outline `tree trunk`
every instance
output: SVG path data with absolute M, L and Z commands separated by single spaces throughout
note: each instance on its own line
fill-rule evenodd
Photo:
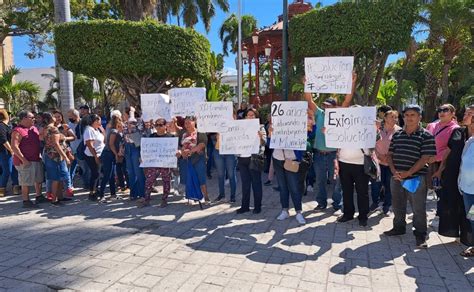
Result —
M 376 98 L 379 90 L 385 67 L 385 64 L 389 55 L 388 52 L 384 51 L 381 57 L 379 62 L 377 71 L 371 95 L 369 97 L 368 101 L 368 105 L 375 105 L 376 103 Z
M 425 77 L 426 81 L 426 90 L 424 106 L 424 114 L 423 118 L 425 122 L 432 122 L 435 116 L 435 111 L 437 103 L 437 97 L 439 82 L 438 83 L 438 78 L 432 74 L 428 72 Z
M 59 65 L 56 58 L 56 65 L 58 68 L 58 72 L 60 83 L 59 99 L 62 113 L 66 114 L 69 109 L 74 109 L 73 79 L 73 75 L 72 72 L 65 70 L 61 67 Z M 70 0 L 54 0 L 55 22 L 58 23 L 71 22 L 70 7 Z
M 442 103 L 448 103 L 449 91 L 449 71 L 452 65 L 452 59 L 446 59 L 443 65 L 442 72 L 441 84 L 442 90 Z

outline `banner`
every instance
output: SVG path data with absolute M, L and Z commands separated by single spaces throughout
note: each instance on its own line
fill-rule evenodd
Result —
M 180 116 L 184 117 L 189 116 L 195 116 L 196 103 L 206 101 L 206 88 L 172 88 L 168 92 L 170 98 L 171 106 L 171 114 L 173 117 Z
M 211 133 L 215 132 L 219 133 L 222 129 L 222 122 L 228 120 L 233 120 L 233 102 L 198 102 L 195 109 L 196 113 L 197 121 L 198 131 L 203 133 L 207 132 Z
M 260 129 L 259 119 L 245 119 L 241 120 L 233 120 L 222 122 L 222 129 L 220 136 L 219 154 L 238 154 L 243 155 L 258 154 L 260 147 L 260 138 L 258 133 Z
M 140 153 L 141 157 L 141 161 L 140 167 L 152 167 L 173 168 L 177 168 L 177 160 L 176 153 L 178 149 L 178 137 L 165 137 L 161 138 L 141 138 L 141 149 Z
M 142 119 L 147 122 L 151 120 L 155 121 L 159 118 L 163 118 L 167 121 L 171 121 L 171 109 L 169 101 L 169 96 L 165 94 L 141 94 L 140 97 L 141 97 Z
M 305 85 L 305 92 L 342 94 L 350 94 L 352 87 L 352 76 L 354 57 L 323 57 L 305 58 L 305 76 L 306 80 Z
M 325 138 L 327 147 L 336 148 L 349 148 L 353 149 L 364 148 L 374 148 L 376 141 L 376 128 L 375 124 L 376 120 L 376 107 L 353 107 L 349 108 L 329 108 L 325 110 L 325 119 L 324 123 L 325 127 Z
M 273 130 L 270 142 L 270 148 L 275 149 L 306 150 L 307 134 L 307 113 L 308 105 L 306 101 L 296 101 L 292 102 L 273 102 L 271 106 L 271 110 L 272 126 Z

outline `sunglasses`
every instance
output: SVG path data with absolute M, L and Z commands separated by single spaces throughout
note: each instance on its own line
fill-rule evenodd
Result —
M 442 113 L 440 112 L 446 113 L 450 112 L 450 109 L 448 108 L 438 108 L 437 111 L 437 113 Z
M 162 127 L 166 125 L 167 124 L 155 124 L 155 127 Z

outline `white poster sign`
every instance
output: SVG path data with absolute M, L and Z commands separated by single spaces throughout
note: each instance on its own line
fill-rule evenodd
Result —
M 141 94 L 141 99 L 142 117 L 144 121 L 148 121 L 152 120 L 156 121 L 158 118 L 162 118 L 167 121 L 171 121 L 171 114 L 170 109 L 171 111 L 169 100 L 169 96 L 165 94 Z
M 326 146 L 333 148 L 349 148 L 353 149 L 364 148 L 374 148 L 376 141 L 376 128 L 375 124 L 376 120 L 376 107 L 354 107 L 350 108 L 329 108 L 325 110 L 325 119 L 324 123 L 325 127 L 325 132 Z
M 167 91 L 170 97 L 171 105 L 171 116 L 181 116 L 183 117 L 188 116 L 195 116 L 196 103 L 206 101 L 206 88 L 174 88 Z
M 273 102 L 271 106 L 271 114 L 273 131 L 270 142 L 270 148 L 275 149 L 306 150 L 307 132 L 307 113 L 308 105 L 306 101 L 293 101 L 291 102 Z
M 220 139 L 219 154 L 237 154 L 246 155 L 255 154 L 259 153 L 260 141 L 259 133 L 260 129 L 259 119 L 245 119 L 241 120 L 231 120 L 222 123 L 222 129 L 220 135 Z
M 141 138 L 141 161 L 140 167 L 154 167 L 173 168 L 177 168 L 177 161 L 176 152 L 178 148 L 178 137 L 164 137 L 162 138 Z
M 350 94 L 352 87 L 352 76 L 354 57 L 350 56 L 351 57 L 321 57 L 305 58 L 305 76 L 306 80 L 305 85 L 305 92 L 325 93 L 342 94 Z
M 203 133 L 208 132 L 210 133 L 215 132 L 221 132 L 222 128 L 222 122 L 228 120 L 233 120 L 233 106 L 232 102 L 200 102 L 196 104 L 196 112 L 198 131 Z

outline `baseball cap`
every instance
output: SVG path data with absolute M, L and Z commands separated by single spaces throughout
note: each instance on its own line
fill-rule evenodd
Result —
M 411 104 L 407 105 L 403 110 L 403 114 L 404 113 L 409 110 L 411 110 L 415 111 L 419 113 L 423 112 L 422 111 L 420 106 L 415 104 Z
M 337 101 L 333 98 L 327 98 L 323 103 L 323 104 L 335 106 L 337 105 Z
M 84 109 L 89 110 L 90 109 L 88 105 L 82 105 L 78 108 L 80 109 Z

